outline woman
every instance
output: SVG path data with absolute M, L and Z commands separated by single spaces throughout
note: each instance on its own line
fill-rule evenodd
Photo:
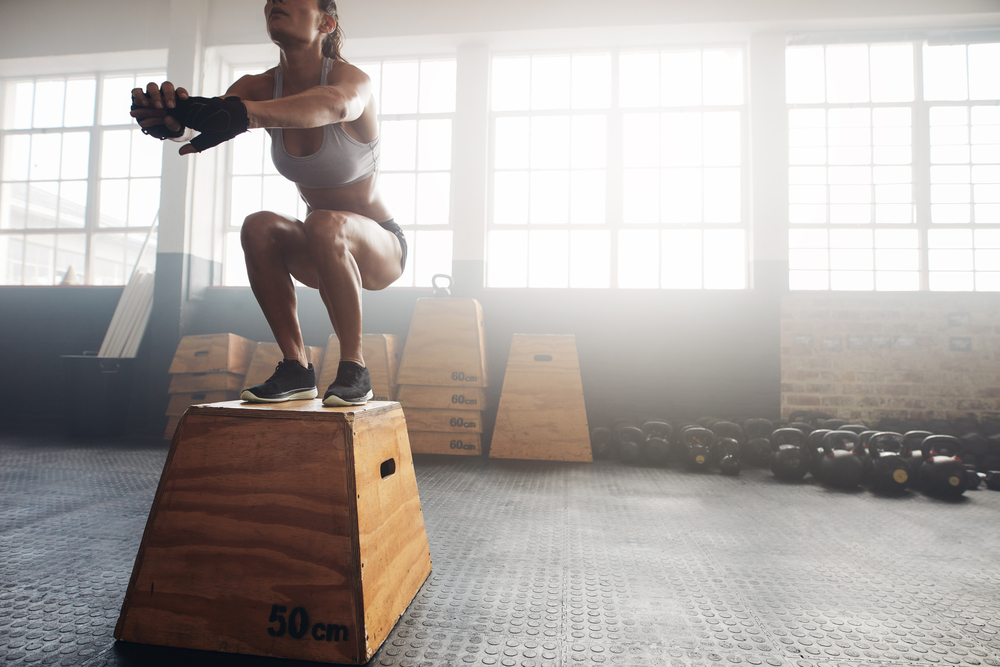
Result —
M 342 38 L 334 0 L 266 0 L 265 17 L 269 37 L 280 49 L 280 65 L 261 74 L 243 77 L 229 88 L 226 100 L 195 98 L 168 82 L 133 91 L 133 113 L 146 133 L 188 141 L 192 127 L 203 133 L 180 148 L 180 155 L 197 152 L 250 128 L 266 128 L 272 137 L 272 159 L 279 172 L 296 183 L 309 211 L 303 222 L 266 210 L 246 217 L 241 236 L 250 284 L 284 357 L 269 380 L 243 391 L 243 401 L 274 402 L 317 397 L 315 370 L 308 361 L 297 316 L 293 277 L 308 286 L 319 289 L 340 342 L 341 354 L 337 377 L 324 396 L 324 406 L 361 405 L 372 397 L 370 379 L 362 354 L 361 289 L 382 290 L 401 276 L 406 259 L 406 242 L 377 188 L 379 148 L 378 125 L 370 78 L 340 57 Z M 220 115 L 233 121 L 216 122 Z

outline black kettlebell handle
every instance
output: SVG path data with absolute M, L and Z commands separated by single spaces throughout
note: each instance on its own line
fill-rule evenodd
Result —
M 711 430 L 715 433 L 718 438 L 732 438 L 738 442 L 742 441 L 744 433 L 742 427 L 733 422 L 725 421 L 719 421 L 712 425 Z
M 858 445 L 860 437 L 852 431 L 835 430 L 824 435 L 822 442 L 822 446 L 827 456 L 832 455 L 834 443 L 844 444 L 846 442 L 850 441 L 853 446 L 851 450 L 853 452 Z
M 806 436 L 802 431 L 797 428 L 791 427 L 786 427 L 775 430 L 772 436 L 772 441 L 776 448 L 780 448 L 783 445 L 787 444 L 796 446 L 801 449 L 805 446 Z
M 733 438 L 726 437 L 719 439 L 719 446 L 721 451 L 724 456 L 738 457 L 739 447 L 739 442 Z
M 712 446 L 716 439 L 715 434 L 709 429 L 701 427 L 695 427 L 685 430 L 681 435 L 681 439 L 684 445 L 689 447 L 696 444 L 708 447 Z
M 884 432 L 877 432 L 870 437 L 867 444 L 869 452 L 873 459 L 879 458 L 880 452 L 880 442 L 883 440 L 893 440 L 901 449 L 902 443 L 902 435 L 895 432 L 886 431 Z
M 903 434 L 901 446 L 902 448 L 901 452 L 911 456 L 913 450 L 922 448 L 922 442 L 928 437 L 934 435 L 928 431 L 918 430 L 910 431 Z
M 923 440 L 921 444 L 922 448 L 922 453 L 925 460 L 935 455 L 948 456 L 958 458 L 961 451 L 961 442 L 957 437 L 946 435 L 931 435 Z

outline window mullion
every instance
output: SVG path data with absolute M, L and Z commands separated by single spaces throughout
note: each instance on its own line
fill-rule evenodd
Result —
M 930 149 L 929 106 L 924 99 L 923 84 L 923 50 L 920 44 L 914 44 L 914 98 L 911 142 L 913 147 L 912 163 L 912 175 L 916 222 L 918 233 L 918 266 L 920 291 L 929 291 L 929 255 L 928 232 L 931 220 L 930 201 Z
M 606 193 L 606 224 L 609 230 L 610 241 L 609 248 L 609 288 L 618 289 L 618 235 L 623 225 L 623 208 L 624 204 L 623 191 L 624 184 L 623 147 L 624 120 L 619 101 L 619 59 L 620 51 L 614 50 L 611 54 L 611 104 L 608 114 Z
M 92 269 L 93 236 L 97 231 L 99 226 L 100 184 L 100 153 L 104 130 L 101 124 L 101 117 L 99 113 L 103 106 L 103 77 L 95 73 L 94 125 L 91 130 L 88 168 L 87 205 L 85 209 L 85 269 L 84 284 L 91 285 Z

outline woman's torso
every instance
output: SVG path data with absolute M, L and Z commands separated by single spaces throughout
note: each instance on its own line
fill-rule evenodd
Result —
M 359 214 L 379 222 L 391 219 L 392 215 L 378 191 L 378 143 L 376 109 L 371 97 L 361 117 L 353 121 L 316 128 L 270 129 L 275 166 L 293 180 L 310 210 L 341 210 Z M 277 92 L 282 98 L 302 92 L 309 87 L 296 89 L 280 76 L 279 67 L 275 68 L 255 77 L 254 100 L 273 100 Z M 331 85 L 335 83 L 336 69 L 347 65 L 326 61 L 322 70 L 324 79 Z

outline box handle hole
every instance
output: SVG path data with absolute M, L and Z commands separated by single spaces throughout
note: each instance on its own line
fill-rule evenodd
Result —
M 210 351 L 206 350 L 195 351 L 194 356 L 197 357 L 208 356 Z
M 553 359 L 551 355 L 535 355 L 534 358 L 535 361 L 552 361 Z
M 383 480 L 394 474 L 396 470 L 396 465 L 395 460 L 390 458 L 382 463 L 380 467 L 380 474 Z

